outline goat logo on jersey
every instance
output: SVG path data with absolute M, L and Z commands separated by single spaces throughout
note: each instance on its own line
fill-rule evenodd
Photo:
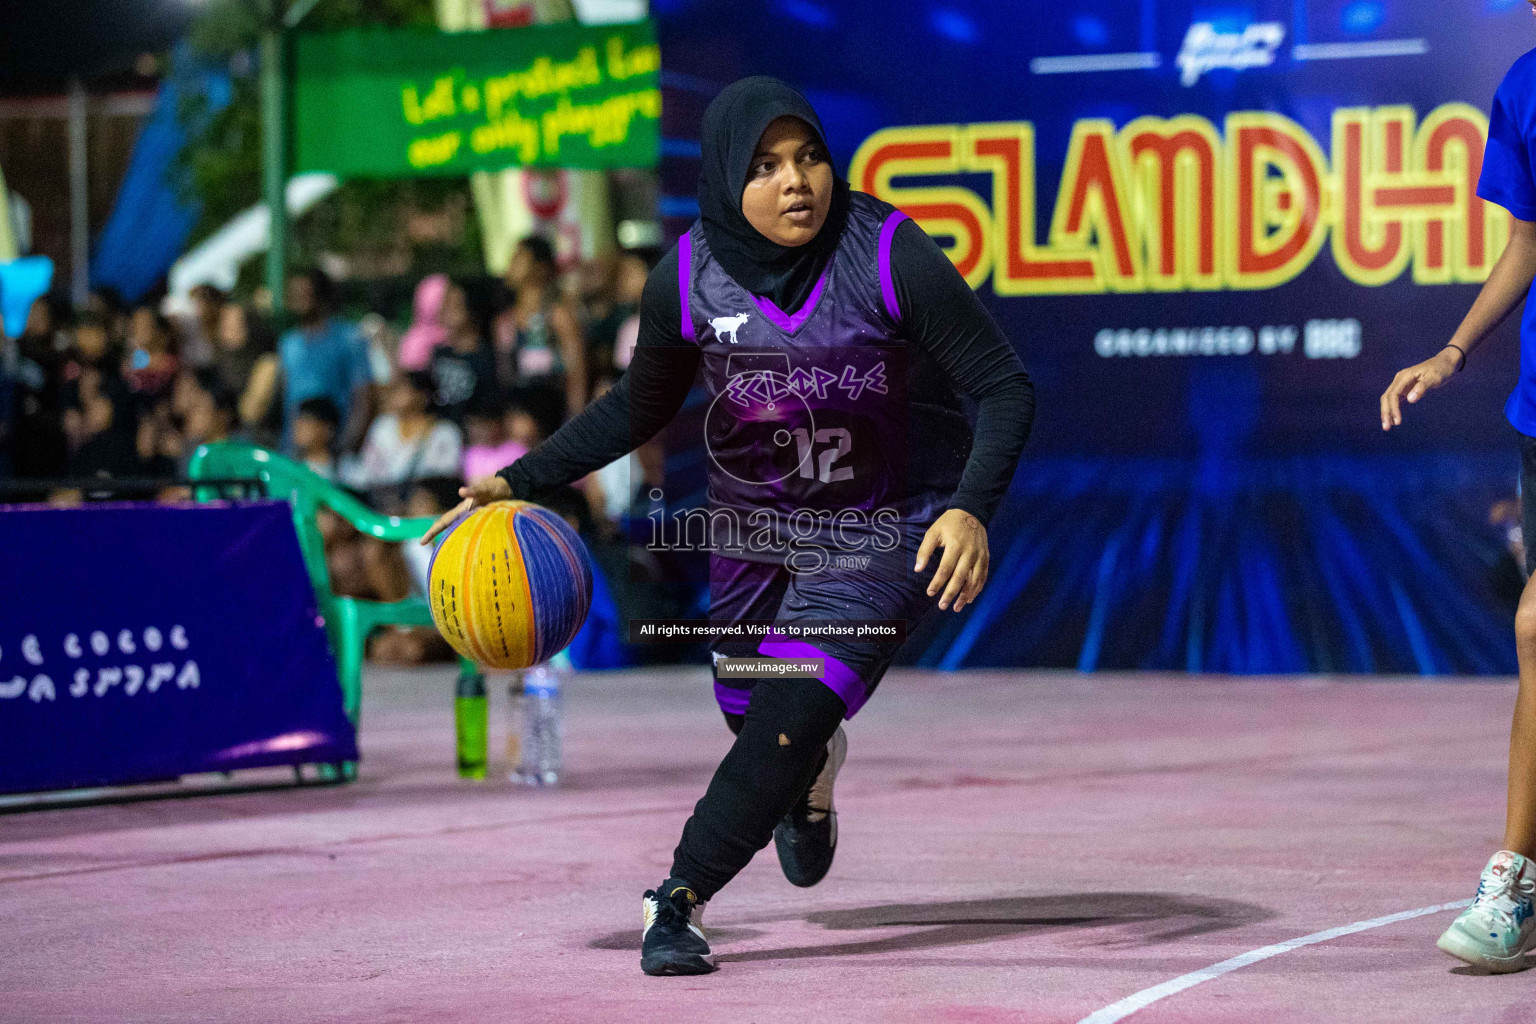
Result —
M 710 320 L 710 325 L 722 340 L 728 339 L 731 344 L 737 344 L 737 333 L 740 328 L 750 318 L 750 314 L 745 313 L 732 316 L 714 318 Z

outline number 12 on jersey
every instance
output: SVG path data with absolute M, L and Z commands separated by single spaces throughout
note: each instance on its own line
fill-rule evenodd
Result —
M 854 469 L 850 466 L 834 467 L 835 463 L 851 453 L 852 439 L 850 431 L 845 428 L 826 428 L 815 431 L 814 440 L 817 444 L 833 446 L 824 448 L 816 459 L 812 459 L 812 438 L 807 428 L 799 427 L 791 431 L 796 443 L 799 457 L 799 476 L 809 480 L 818 479 L 823 483 L 833 483 L 846 481 L 854 479 Z

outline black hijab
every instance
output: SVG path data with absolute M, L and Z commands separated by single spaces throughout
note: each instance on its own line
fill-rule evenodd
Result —
M 798 247 L 780 246 L 755 229 L 741 212 L 741 200 L 754 153 L 766 128 L 778 117 L 793 116 L 805 122 L 826 149 L 825 135 L 814 109 L 798 91 L 773 77 L 759 76 L 742 79 L 723 89 L 709 105 L 702 120 L 699 201 L 704 232 L 712 254 L 735 281 L 754 294 L 767 297 L 784 312 L 792 313 L 804 303 L 842 234 L 849 202 L 849 184 L 834 171 L 833 201 L 826 221 L 814 239 Z

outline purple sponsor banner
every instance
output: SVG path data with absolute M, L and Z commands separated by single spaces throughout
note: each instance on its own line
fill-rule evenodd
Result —
M 354 729 L 344 714 L 335 667 L 285 502 L 173 507 L 142 505 L 0 508 L 0 792 L 23 792 L 150 781 L 209 771 L 358 759 Z

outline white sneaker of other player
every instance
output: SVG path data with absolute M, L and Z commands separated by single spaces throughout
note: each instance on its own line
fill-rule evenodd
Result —
M 1492 857 L 1483 871 L 1474 903 L 1451 924 L 1436 942 L 1439 948 L 1460 960 L 1495 973 L 1506 973 L 1521 970 L 1526 966 L 1525 954 L 1536 932 L 1532 895 L 1536 890 L 1536 865 L 1522 855 L 1501 850 Z

